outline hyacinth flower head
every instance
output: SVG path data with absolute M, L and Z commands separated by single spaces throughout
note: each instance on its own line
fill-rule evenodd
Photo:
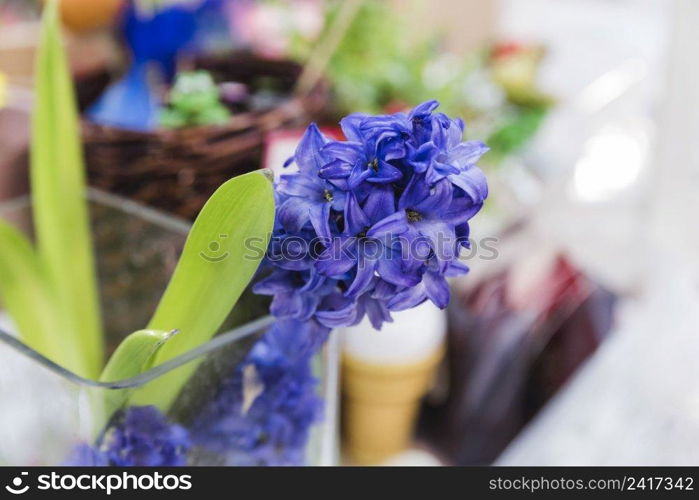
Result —
M 488 193 L 485 176 L 475 163 L 489 149 L 480 141 L 463 141 L 464 123 L 436 111 L 437 101 L 429 101 L 406 113 L 378 116 L 353 114 L 340 121 L 346 141 L 330 140 L 313 124 L 308 128 L 289 164 L 296 163 L 298 171 L 282 175 L 276 186 L 278 208 L 275 232 L 267 260 L 273 272 L 254 287 L 256 292 L 272 296 L 272 313 L 277 316 L 308 320 L 312 318 L 328 328 L 357 324 L 366 314 L 377 329 L 390 318 L 390 312 L 411 308 L 429 299 L 443 309 L 450 299 L 446 278 L 466 273 L 468 269 L 459 259 L 460 249 L 468 245 L 469 221 L 482 207 Z

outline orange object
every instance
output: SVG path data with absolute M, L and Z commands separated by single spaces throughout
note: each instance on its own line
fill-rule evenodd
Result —
M 123 4 L 125 0 L 60 0 L 61 14 L 63 22 L 70 29 L 77 32 L 81 32 L 95 29 L 107 26 L 112 24 L 119 10 Z

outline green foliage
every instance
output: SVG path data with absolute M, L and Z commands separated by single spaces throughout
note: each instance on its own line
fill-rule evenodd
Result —
M 111 357 L 100 377 L 100 382 L 113 382 L 128 379 L 146 371 L 152 367 L 158 350 L 178 332 L 176 331 L 141 330 L 133 333 L 123 340 Z M 128 399 L 132 391 L 128 389 L 106 391 L 102 417 L 99 421 L 97 432 L 101 431 L 103 425 Z
M 224 124 L 230 117 L 230 112 L 220 101 L 219 91 L 210 74 L 202 70 L 182 73 L 177 76 L 176 81 L 171 91 L 169 107 L 162 110 L 160 119 L 161 125 L 167 128 L 179 128 L 195 126 Z
M 518 113 L 493 132 L 489 137 L 486 142 L 492 149 L 493 154 L 499 155 L 499 159 L 515 152 L 523 146 L 534 134 L 541 124 L 546 114 L 546 109 L 539 107 L 519 111 Z
M 85 173 L 74 92 L 60 30 L 57 1 L 51 1 L 46 6 L 43 18 L 36 68 L 35 104 L 33 118 L 30 173 L 33 197 L 33 212 L 39 259 L 52 295 L 64 320 L 53 334 L 61 337 L 62 350 L 75 352 L 61 356 L 71 361 L 66 367 L 83 376 L 96 377 L 102 365 L 103 348 L 101 323 L 87 205 L 85 195 Z M 54 357 L 62 355 L 54 352 Z
M 163 363 L 211 339 L 219 329 L 258 268 L 268 244 L 274 220 L 273 188 L 270 177 L 260 170 L 236 177 L 223 184 L 212 196 L 196 219 L 175 272 L 148 328 L 156 330 L 178 329 L 182 332 L 161 348 L 156 357 L 156 365 Z M 136 392 L 133 399 L 136 404 L 153 404 L 167 410 L 196 366 L 190 364 L 155 380 Z
M 532 116 L 543 116 L 552 103 L 551 99 L 539 92 L 535 82 L 542 53 L 535 49 L 525 48 L 514 57 L 494 61 L 490 50 L 475 51 L 463 56 L 450 53 L 444 49 L 438 35 L 411 36 L 405 13 L 413 3 L 406 0 L 401 11 L 396 5 L 380 0 L 367 0 L 361 8 L 329 64 L 326 75 L 336 94 L 339 116 L 358 111 L 374 114 L 404 110 L 417 103 L 432 99 L 440 101 L 440 111 L 451 115 L 463 117 L 476 137 L 494 136 L 496 141 L 492 143 L 488 161 L 514 153 L 536 132 L 539 123 Z M 341 5 L 341 1 L 329 3 L 326 26 L 330 26 Z M 304 61 L 310 49 L 298 41 L 293 47 L 295 57 Z M 488 94 L 490 98 L 483 98 L 481 94 Z
M 37 245 L 35 249 L 29 239 L 8 223 L 0 220 L 0 299 L 16 324 L 25 343 L 66 368 L 84 377 L 96 378 L 102 369 L 103 341 L 86 196 L 85 171 L 81 148 L 77 109 L 61 37 L 56 0 L 50 0 L 44 12 L 36 75 L 36 100 L 33 118 L 31 171 L 33 212 Z M 267 173 L 254 172 L 231 179 L 216 191 L 197 218 L 171 281 L 148 328 L 128 336 L 117 349 L 102 373 L 100 380 L 110 382 L 132 377 L 204 343 L 213 337 L 250 281 L 265 253 L 274 220 L 274 199 L 271 178 Z M 181 81 L 173 98 L 178 110 L 191 114 L 206 108 L 212 113 L 218 98 L 212 94 L 212 83 L 208 75 L 197 74 Z M 164 409 L 173 401 L 195 366 L 191 365 L 156 381 L 136 394 L 141 404 L 157 404 Z M 96 421 L 102 422 L 127 401 L 132 390 L 111 391 L 95 405 Z M 167 332 L 182 330 L 176 337 Z
M 81 366 L 80 353 L 69 346 L 63 349 L 61 336 L 66 327 L 55 297 L 50 288 L 41 262 L 29 240 L 15 228 L 0 219 L 0 299 L 16 325 L 25 343 L 45 356 L 50 357 L 65 366 Z

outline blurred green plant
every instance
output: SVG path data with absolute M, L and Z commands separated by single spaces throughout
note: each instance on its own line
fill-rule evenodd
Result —
M 0 294 L 6 307 L 29 345 L 82 376 L 97 377 L 102 366 L 103 340 L 87 207 L 85 201 L 85 175 L 75 99 L 60 31 L 57 2 L 51 0 L 45 9 L 36 64 L 35 103 L 33 117 L 30 171 L 33 199 L 32 207 L 37 246 L 36 251 L 24 236 L 3 222 L 0 255 L 4 270 L 0 275 Z M 18 267 L 12 268 L 10 262 L 16 263 Z
M 35 231 L 38 245 L 34 247 L 27 237 L 5 221 L 0 220 L 0 299 L 16 325 L 24 342 L 45 356 L 84 377 L 96 378 L 102 370 L 101 381 L 109 381 L 134 376 L 209 340 L 214 336 L 248 284 L 262 259 L 264 252 L 246 252 L 245 241 L 254 241 L 266 248 L 274 222 L 274 199 L 271 178 L 266 172 L 256 171 L 229 180 L 213 194 L 195 222 L 173 276 L 148 329 L 134 333 L 126 338 L 103 369 L 103 342 L 86 196 L 85 174 L 74 95 L 60 33 L 56 0 L 49 0 L 44 12 L 36 78 L 36 99 L 33 121 L 31 176 Z M 138 394 L 141 404 L 156 404 L 165 409 L 178 393 L 191 372 L 179 370 Z M 109 395 L 95 411 L 102 423 L 129 398 L 129 391 L 119 391 Z M 202 256 L 216 241 L 224 258 L 208 259 Z M 174 329 L 181 331 L 175 337 L 171 333 Z
M 438 36 L 409 36 L 410 30 L 404 17 L 388 3 L 380 0 L 366 0 L 362 6 L 328 65 L 326 75 L 336 95 L 338 117 L 356 111 L 374 114 L 403 110 L 411 103 L 434 99 L 441 103 L 440 110 L 448 114 L 463 117 L 468 124 L 467 135 L 486 139 L 491 149 L 488 159 L 493 162 L 517 151 L 533 136 L 553 101 L 537 89 L 536 79 L 543 51 L 537 47 L 514 46 L 508 43 L 506 52 L 498 46 L 475 51 L 462 56 L 446 52 Z M 311 47 L 298 38 L 292 45 L 292 56 L 304 61 Z M 328 2 L 326 27 L 331 26 L 340 9 L 341 2 Z
M 231 116 L 230 111 L 221 103 L 219 90 L 210 74 L 206 71 L 200 70 L 191 72 L 184 72 L 177 75 L 175 83 L 171 89 L 169 106 L 161 110 L 160 123 L 164 128 L 181 128 L 195 126 L 224 124 Z

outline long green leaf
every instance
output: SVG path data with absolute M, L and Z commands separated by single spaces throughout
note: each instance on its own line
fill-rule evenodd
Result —
M 195 221 L 174 274 L 148 328 L 158 330 L 178 329 L 181 333 L 161 348 L 156 357 L 156 366 L 212 339 L 257 270 L 269 240 L 274 220 L 274 200 L 271 180 L 265 172 L 257 171 L 231 179 L 219 188 L 208 201 Z M 164 410 L 168 409 L 196 366 L 192 363 L 152 382 L 133 394 L 132 402 L 136 404 L 154 404 Z
M 102 332 L 85 190 L 85 172 L 80 140 L 79 125 L 74 93 L 60 30 L 57 1 L 49 0 L 44 12 L 35 73 L 35 88 L 36 98 L 33 117 L 33 131 L 31 151 L 31 177 L 35 226 L 39 255 L 61 311 L 65 317 L 67 330 L 60 332 L 63 349 L 77 351 L 79 355 L 68 367 L 83 376 L 96 377 L 102 365 L 103 347 Z
M 22 340 L 35 350 L 61 364 L 68 365 L 79 364 L 80 360 L 72 358 L 77 355 L 76 351 L 62 348 L 60 335 L 65 328 L 63 317 L 56 307 L 56 302 L 45 279 L 41 263 L 30 242 L 22 233 L 4 221 L 0 220 L 0 299 L 19 330 Z
M 169 339 L 173 338 L 176 331 L 142 330 L 133 333 L 123 340 L 111 357 L 100 377 L 101 382 L 114 382 L 124 380 L 139 375 L 152 367 L 154 362 L 156 353 Z M 132 391 L 128 389 L 106 391 L 104 406 L 103 418 L 98 422 L 97 428 L 98 432 L 103 429 L 104 425 L 112 415 L 126 403 Z

